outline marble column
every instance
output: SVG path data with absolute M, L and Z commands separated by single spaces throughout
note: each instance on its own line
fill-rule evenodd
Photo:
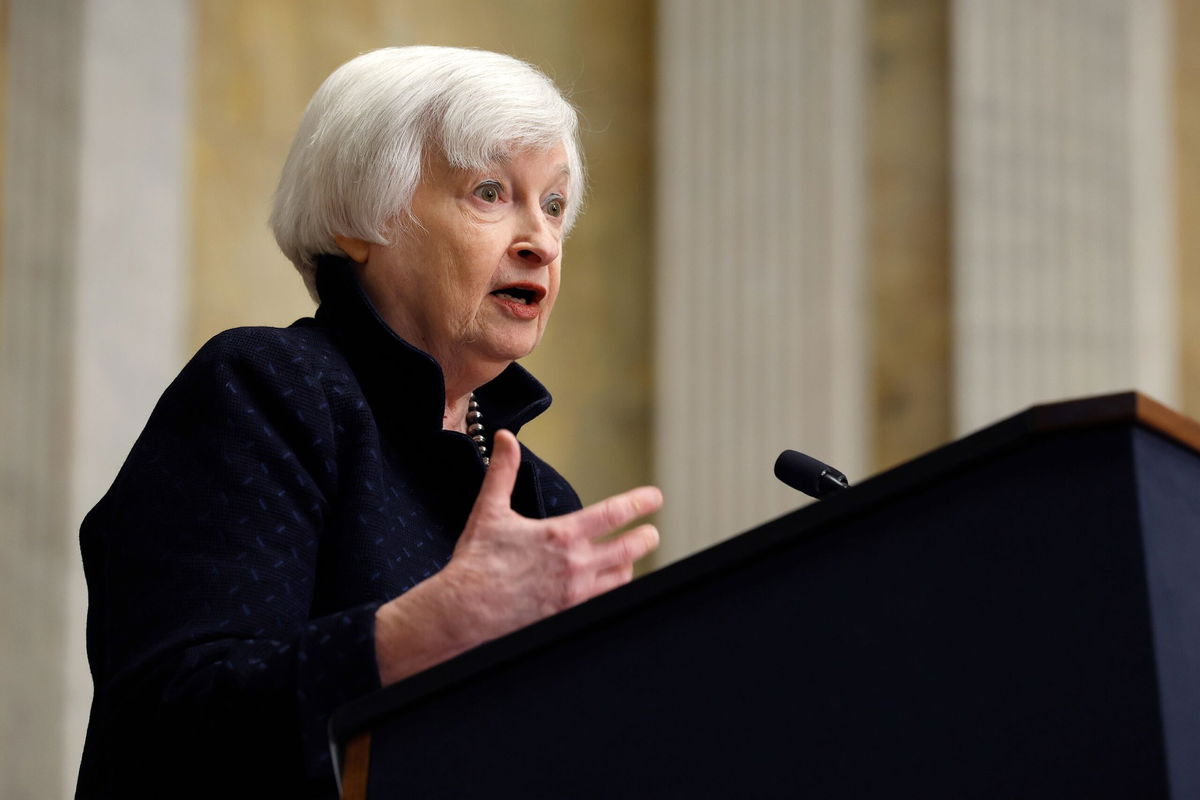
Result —
M 864 226 L 863 94 L 865 39 L 862 1 L 820 0 L 729 2 L 718 0 L 661 0 L 658 7 L 659 109 L 657 164 L 657 414 L 655 434 L 656 474 L 668 500 L 659 520 L 664 539 L 659 563 L 671 561 L 800 504 L 803 496 L 775 481 L 771 466 L 781 448 L 799 449 L 836 465 L 856 480 L 865 464 L 866 373 L 863 272 Z
M 107 489 L 159 394 L 182 365 L 185 322 L 185 167 L 187 156 L 189 4 L 184 0 L 13 0 L 8 35 L 10 60 L 7 118 L 0 371 L 5 377 L 0 419 L 4 446 L 0 451 L 0 632 L 6 644 L 0 691 L 5 707 L 0 724 L 0 795 L 7 797 L 72 796 L 91 695 L 84 650 L 86 599 L 76 534 L 83 515 Z
M 0 634 L 5 645 L 0 680 L 0 795 L 19 799 L 60 795 L 67 688 L 63 663 L 68 658 L 69 592 L 64 590 L 76 552 L 69 533 L 70 449 L 74 282 L 74 235 L 78 222 L 78 157 L 81 134 L 80 91 L 83 9 L 73 0 L 11 0 L 8 23 L 8 74 L 5 144 L 3 271 L 0 314 L 0 499 Z
M 1173 198 L 1171 181 L 1170 30 L 1166 0 L 957 0 L 953 8 L 954 122 L 954 356 L 956 427 L 960 434 L 1039 401 L 1136 388 L 1170 404 L 1177 401 L 1179 365 L 1176 326 Z

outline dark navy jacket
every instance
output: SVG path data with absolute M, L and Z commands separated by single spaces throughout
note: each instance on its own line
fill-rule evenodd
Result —
M 371 306 L 345 262 L 329 258 L 318 270 L 319 312 L 285 329 L 245 328 L 223 332 L 206 344 L 165 392 L 112 487 L 82 523 L 81 544 L 89 591 L 87 642 L 95 693 L 78 789 L 78 797 L 335 797 L 327 740 L 327 722 L 336 706 L 379 687 L 373 635 L 375 609 L 446 565 L 485 474 L 477 451 L 466 435 L 441 430 L 445 386 L 437 362 L 392 334 Z M 476 393 L 489 432 L 501 427 L 516 431 L 551 403 L 545 388 L 514 364 Z M 543 517 L 579 509 L 579 499 L 563 477 L 525 449 L 512 506 L 526 516 Z

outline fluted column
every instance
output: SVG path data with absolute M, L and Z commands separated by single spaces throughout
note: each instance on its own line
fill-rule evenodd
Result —
M 953 17 L 955 176 L 955 395 L 958 431 L 969 430 L 1037 401 L 1134 388 L 1175 403 L 1179 368 L 1175 323 L 1169 86 L 1170 42 L 1166 0 L 957 0 Z
M 864 461 L 865 356 L 862 328 L 863 176 L 862 119 L 864 40 L 862 3 L 827 0 L 724 2 L 720 0 L 662 0 L 659 5 L 659 78 L 656 470 L 668 500 L 660 519 L 664 540 L 659 563 L 670 561 L 800 504 L 801 495 L 777 483 L 770 472 L 775 457 L 784 446 L 804 450 L 858 477 Z
M 5 645 L 0 675 L 0 796 L 19 798 L 72 796 L 91 696 L 84 649 L 86 599 L 77 540 L 78 522 L 108 487 L 159 394 L 182 364 L 184 260 L 188 29 L 186 0 L 12 0 L 8 31 L 9 69 L 0 332 L 0 603 L 0 633 Z
M 74 232 L 78 221 L 77 174 L 80 135 L 81 7 L 71 0 L 11 0 L 9 22 L 3 280 L 0 296 L 0 515 L 0 625 L 5 649 L 0 681 L 0 795 L 27 798 L 59 795 L 66 688 L 61 666 L 67 656 L 68 598 L 62 590 L 73 550 L 68 530 L 69 467 L 74 284 Z

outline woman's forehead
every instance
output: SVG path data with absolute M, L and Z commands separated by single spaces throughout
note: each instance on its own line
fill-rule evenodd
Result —
M 462 175 L 471 175 L 493 169 L 509 169 L 516 162 L 522 162 L 526 165 L 543 166 L 557 178 L 569 179 L 572 173 L 565 146 L 560 143 L 546 147 L 512 147 L 496 153 L 481 163 L 475 163 L 449 158 L 438 148 L 430 166 Z

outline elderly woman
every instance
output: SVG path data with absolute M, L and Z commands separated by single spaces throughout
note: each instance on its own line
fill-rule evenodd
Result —
M 657 533 L 649 524 L 609 536 L 662 503 L 658 489 L 642 487 L 583 509 L 567 481 L 517 441 L 515 434 L 551 403 L 546 389 L 517 364 L 541 339 L 559 290 L 562 243 L 579 210 L 584 184 L 574 111 L 547 78 L 523 62 L 488 52 L 417 46 L 372 52 L 344 64 L 321 85 L 306 111 L 282 174 L 270 223 L 319 305 L 317 314 L 288 327 L 227 330 L 207 343 L 164 394 L 110 491 L 85 520 L 81 540 L 90 596 L 88 646 L 96 692 L 79 784 L 80 797 L 326 797 L 335 793 L 326 737 L 329 716 L 338 705 L 626 582 L 635 560 L 657 546 Z

